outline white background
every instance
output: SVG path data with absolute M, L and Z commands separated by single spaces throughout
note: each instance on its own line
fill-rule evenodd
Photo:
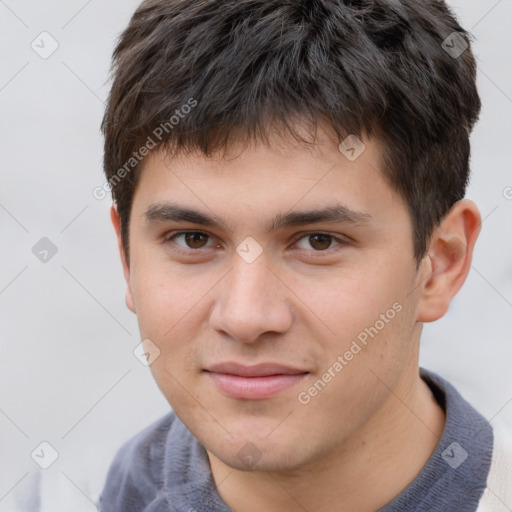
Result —
M 96 200 L 91 191 L 102 184 L 102 139 L 99 129 L 108 90 L 108 69 L 115 39 L 128 22 L 139 1 L 103 0 L 42 1 L 0 0 L 0 108 L 1 182 L 0 195 L 1 241 L 0 307 L 1 311 L 0 402 L 0 511 L 90 511 L 101 490 L 108 468 L 119 445 L 170 409 L 148 371 L 131 353 L 139 341 L 136 318 L 124 305 L 125 286 L 109 216 L 110 199 Z M 475 35 L 474 51 L 478 61 L 478 85 L 483 105 L 481 117 L 472 137 L 472 180 L 467 196 L 477 203 L 484 219 L 469 278 L 444 318 L 423 328 L 421 364 L 447 378 L 494 425 L 512 417 L 512 200 L 506 198 L 507 187 L 512 187 L 512 1 L 461 0 L 451 3 L 463 26 Z M 29 455 L 43 441 L 49 442 L 60 456 L 48 470 L 40 470 Z M 30 46 L 42 31 L 50 33 L 60 46 L 48 59 L 42 59 Z M 42 237 L 48 237 L 59 250 L 46 264 L 38 261 L 31 249 Z M 40 503 L 29 503 L 37 488 L 43 489 Z

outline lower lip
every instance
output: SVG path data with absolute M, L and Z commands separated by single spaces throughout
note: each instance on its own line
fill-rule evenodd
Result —
M 303 379 L 308 374 L 286 374 L 256 377 L 247 377 L 211 372 L 206 372 L 221 392 L 235 399 L 252 400 L 261 400 L 273 397 L 282 391 L 293 386 Z

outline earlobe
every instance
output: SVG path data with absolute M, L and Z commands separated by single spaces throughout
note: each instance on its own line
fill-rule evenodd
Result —
M 127 283 L 127 286 L 125 300 L 126 306 L 134 313 L 136 313 L 136 310 L 133 295 L 131 289 L 131 287 L 129 283 Z
M 111 221 L 115 231 L 117 240 L 118 248 L 123 268 L 123 272 L 127 286 L 125 300 L 127 306 L 132 312 L 136 313 L 134 299 L 130 283 L 130 268 L 126 256 L 122 241 L 120 217 L 115 204 L 111 205 L 110 213 Z
M 417 322 L 432 322 L 442 317 L 446 313 L 453 298 L 462 286 L 470 270 L 474 247 L 481 227 L 481 218 L 477 207 L 471 200 L 464 199 L 455 204 L 434 231 L 431 240 L 427 256 L 430 266 L 428 276 L 421 285 L 421 295 L 419 299 Z

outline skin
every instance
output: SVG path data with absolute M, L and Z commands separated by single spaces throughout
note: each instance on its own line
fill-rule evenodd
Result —
M 418 270 L 414 259 L 411 222 L 405 202 L 383 179 L 380 161 L 381 149 L 377 140 L 363 139 L 366 149 L 355 161 L 349 161 L 323 130 L 313 148 L 308 149 L 273 138 L 270 145 L 255 143 L 247 147 L 235 142 L 228 153 L 209 159 L 194 153 L 168 160 L 160 150 L 149 155 L 134 196 L 129 231 L 130 244 L 129 265 L 121 242 L 120 221 L 114 205 L 111 212 L 127 284 L 126 304 L 137 316 L 142 339 L 150 339 L 161 352 L 151 366 L 152 375 L 175 412 L 207 450 L 213 478 L 224 501 L 236 512 L 341 511 L 371 512 L 385 505 L 416 477 L 435 449 L 445 425 L 445 415 L 417 371 L 421 324 L 441 318 L 467 276 L 481 221 L 477 206 L 467 199 L 457 202 L 434 233 Z M 203 370 L 211 364 L 232 360 L 248 365 L 270 360 L 309 371 L 300 383 L 271 398 L 255 401 L 236 399 L 222 394 Z M 371 223 L 337 224 L 330 221 L 287 227 L 271 233 L 263 228 L 277 213 L 320 208 L 335 202 L 372 216 Z M 308 404 L 299 403 L 298 394 L 313 386 L 366 327 L 373 326 L 396 302 L 403 307 Z M 167 201 L 222 217 L 227 227 L 213 228 L 187 221 L 146 221 L 145 213 L 151 205 Z M 235 250 L 250 235 L 263 249 L 256 260 L 248 264 Z M 207 234 L 191 247 L 184 236 L 169 239 L 179 230 L 199 231 Z M 250 464 L 237 455 L 242 448 L 254 455 Z M 309 237 L 320 232 L 330 234 L 327 241 Z

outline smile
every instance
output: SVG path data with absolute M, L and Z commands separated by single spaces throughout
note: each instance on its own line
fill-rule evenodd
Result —
M 252 366 L 246 366 L 235 363 L 222 363 L 211 367 L 204 373 L 211 379 L 216 387 L 224 394 L 232 398 L 244 400 L 262 400 L 270 398 L 299 383 L 309 372 L 301 369 L 289 367 L 273 363 L 264 363 Z

